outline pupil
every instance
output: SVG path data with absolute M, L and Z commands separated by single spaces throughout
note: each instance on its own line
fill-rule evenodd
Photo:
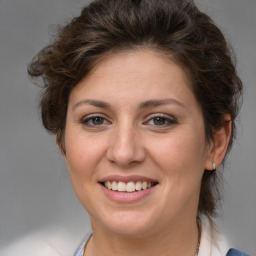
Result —
M 154 123 L 157 125 L 164 125 L 165 123 L 165 119 L 160 117 L 156 117 L 158 118 L 154 118 Z
M 95 125 L 99 125 L 103 124 L 103 118 L 99 117 L 95 117 L 94 119 L 93 117 L 93 124 Z

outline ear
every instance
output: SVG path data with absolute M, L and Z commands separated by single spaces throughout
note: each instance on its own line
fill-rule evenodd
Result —
M 228 114 L 224 116 L 224 119 L 223 124 L 221 128 L 215 132 L 213 141 L 212 142 L 210 146 L 209 151 L 206 162 L 205 167 L 206 170 L 212 170 L 214 169 L 213 164 L 215 164 L 216 168 L 220 166 L 225 156 L 227 150 L 231 135 L 232 127 L 231 128 L 232 123 L 230 115 L 228 115 Z

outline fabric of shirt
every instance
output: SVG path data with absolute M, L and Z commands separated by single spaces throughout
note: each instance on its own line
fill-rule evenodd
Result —
M 249 256 L 249 255 L 245 253 L 235 249 L 231 248 L 228 252 L 227 256 Z
M 75 252 L 74 256 L 83 256 L 84 254 L 84 249 L 87 242 L 92 235 L 92 231 L 91 234 L 90 232 L 79 246 Z

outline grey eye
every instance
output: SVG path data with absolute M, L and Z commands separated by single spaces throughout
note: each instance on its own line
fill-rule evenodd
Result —
M 100 125 L 104 124 L 104 118 L 100 117 L 95 117 L 91 118 L 91 121 L 93 125 Z
M 93 117 L 89 117 L 84 120 L 83 119 L 81 123 L 83 124 L 83 125 L 91 127 L 96 126 L 100 126 L 104 125 L 108 123 L 106 119 L 104 117 L 98 116 L 91 116 Z
M 167 122 L 166 118 L 159 117 L 155 117 L 154 119 L 153 117 L 153 121 L 154 125 L 165 125 L 168 121 Z

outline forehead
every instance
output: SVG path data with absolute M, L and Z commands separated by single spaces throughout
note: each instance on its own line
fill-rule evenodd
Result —
M 183 85 L 190 89 L 189 79 L 182 68 L 168 56 L 168 58 L 163 52 L 146 49 L 140 49 L 138 50 L 133 50 L 114 53 L 105 57 L 92 69 L 90 73 L 83 78 L 73 90 L 74 91 L 81 91 L 82 87 L 86 92 L 99 89 L 106 91 L 117 90 L 123 89 L 127 92 L 136 89 L 139 91 L 147 89 L 147 95 L 152 90 L 160 92 L 169 87 L 164 85 L 170 85 L 169 89 L 171 88 L 176 89 L 177 93 L 181 90 Z
M 163 52 L 157 50 L 145 48 L 140 49 L 135 49 L 119 51 L 108 55 L 100 61 L 98 63 L 92 70 L 91 74 L 92 73 L 95 75 L 101 74 L 107 72 L 111 72 L 112 74 L 113 68 L 117 73 L 125 71 L 138 73 L 138 72 L 142 73 L 146 72 L 159 73 L 164 73 L 164 67 L 174 64 L 174 61 Z M 122 65 L 119 64 L 122 63 Z

